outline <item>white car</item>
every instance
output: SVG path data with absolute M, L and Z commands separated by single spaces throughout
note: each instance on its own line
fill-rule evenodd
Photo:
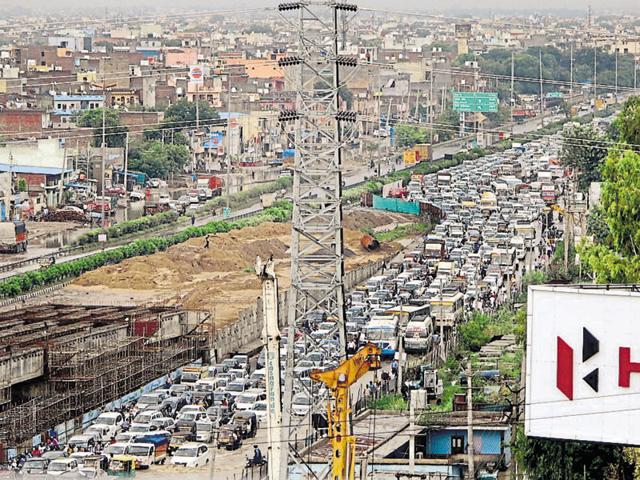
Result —
M 255 405 L 258 401 L 266 399 L 266 394 L 262 391 L 254 391 L 250 390 L 238 395 L 235 399 L 235 406 L 236 410 L 253 410 Z
M 181 446 L 175 451 L 171 460 L 171 464 L 194 468 L 204 466 L 209 463 L 209 454 L 207 445 L 199 443 L 191 443 L 186 443 Z
M 292 403 L 292 410 L 295 415 L 300 416 L 304 416 L 308 413 L 311 408 L 313 401 L 307 394 L 303 393 L 299 393 L 294 396 Z
M 206 409 L 202 406 L 200 405 L 184 405 L 180 410 L 179 414 L 182 415 L 186 413 L 206 413 Z
M 265 401 L 259 401 L 254 404 L 254 406 L 252 410 L 256 415 L 257 419 L 261 421 L 265 419 L 267 415 L 267 402 Z
M 115 412 L 106 412 L 99 415 L 94 422 L 94 426 L 100 426 L 108 428 L 107 435 L 102 435 L 108 437 L 114 436 L 121 430 L 124 419 L 121 413 Z
M 47 471 L 47 476 L 69 476 L 73 474 L 78 471 L 78 463 L 76 459 L 72 458 L 61 458 L 53 460 L 49 464 Z

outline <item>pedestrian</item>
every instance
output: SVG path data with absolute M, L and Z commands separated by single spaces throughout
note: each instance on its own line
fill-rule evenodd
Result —
M 191 225 L 194 226 L 195 224 L 196 219 L 195 214 L 192 214 L 191 217 Z
M 209 234 L 205 236 L 205 242 L 204 247 L 205 249 L 209 249 L 210 245 L 210 239 L 211 235 Z
M 391 364 L 391 368 L 392 376 L 394 376 L 394 378 L 397 374 L 399 365 L 397 360 L 395 359 L 394 359 Z

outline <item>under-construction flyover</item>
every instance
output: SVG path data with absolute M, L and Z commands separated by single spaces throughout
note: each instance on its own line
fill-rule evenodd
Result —
M 0 422 L 1 462 L 6 448 L 19 448 L 22 443 L 30 443 L 32 437 L 52 427 L 71 421 L 120 398 L 177 368 L 204 356 L 208 352 L 211 334 L 207 329 L 208 314 L 163 307 L 124 307 L 120 306 L 96 307 L 48 304 L 19 309 L 0 313 Z M 82 427 L 82 419 L 73 425 Z

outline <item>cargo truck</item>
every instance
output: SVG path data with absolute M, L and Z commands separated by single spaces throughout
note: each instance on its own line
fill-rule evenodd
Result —
M 17 253 L 26 251 L 28 243 L 28 232 L 26 225 L 23 221 L 16 221 L 12 222 L 0 222 L 0 253 Z

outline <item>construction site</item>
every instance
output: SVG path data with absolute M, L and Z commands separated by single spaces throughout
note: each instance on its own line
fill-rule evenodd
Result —
M 52 427 L 65 424 L 69 434 L 82 427 L 83 416 L 95 409 L 120 398 L 177 368 L 202 356 L 207 351 L 208 339 L 205 323 L 207 315 L 175 308 L 151 307 L 92 307 L 56 304 L 48 304 L 13 310 L 0 314 L 1 335 L 2 411 L 0 415 L 0 438 L 3 446 L 17 447 L 24 443 L 32 446 L 32 438 Z
M 129 260 L 88 273 L 51 297 L 40 298 L 38 304 L 0 312 L 0 333 L 2 393 L 0 420 L 0 440 L 4 447 L 32 446 L 33 438 L 52 427 L 70 435 L 90 422 L 95 409 L 120 401 L 129 394 L 195 360 L 208 361 L 213 351 L 220 355 L 259 340 L 262 327 L 260 305 L 261 285 L 251 267 L 257 257 L 273 258 L 283 291 L 290 286 L 290 261 L 291 225 L 287 223 L 267 223 L 212 237 L 207 249 L 203 239 L 194 239 L 153 255 Z M 352 277 L 351 284 L 366 278 L 402 248 L 401 243 L 389 242 L 370 252 L 360 245 L 361 229 L 392 229 L 407 222 L 410 218 L 400 214 L 354 210 L 345 220 L 354 230 L 345 230 L 345 264 L 347 273 L 360 273 Z M 286 308 L 281 308 L 280 324 L 286 324 Z

